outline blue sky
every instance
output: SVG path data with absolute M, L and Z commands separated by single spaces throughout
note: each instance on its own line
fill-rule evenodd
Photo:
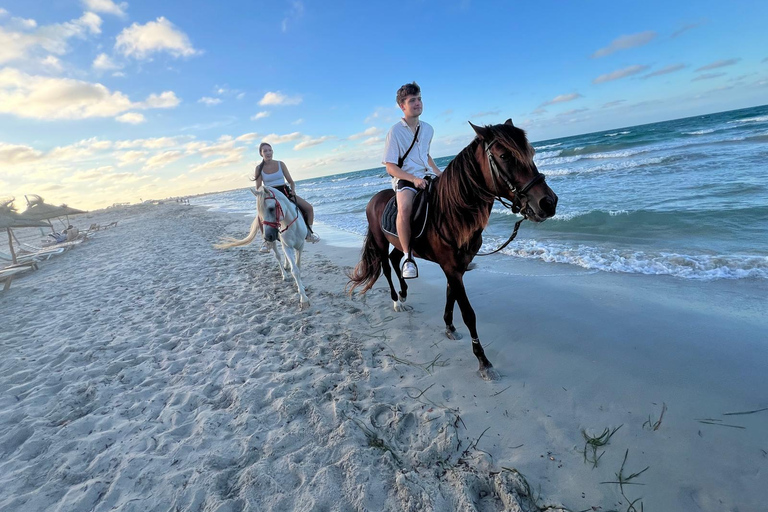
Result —
M 422 118 L 434 126 L 433 157 L 453 155 L 470 142 L 473 133 L 467 123 L 492 124 L 511 118 L 535 141 L 768 103 L 768 2 L 656 1 L 410 1 L 399 7 L 390 2 L 228 1 L 0 0 L 0 197 L 39 193 L 50 202 L 92 208 L 147 199 L 248 187 L 260 140 L 272 141 L 277 159 L 285 161 L 296 180 L 380 166 L 385 131 L 400 117 L 393 95 L 401 84 L 415 80 L 421 85 L 425 108 Z

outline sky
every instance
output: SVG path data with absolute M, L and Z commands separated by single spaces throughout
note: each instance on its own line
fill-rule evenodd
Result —
M 296 180 L 381 166 L 386 131 L 401 117 L 394 96 L 400 85 L 416 80 L 422 89 L 424 109 L 421 119 L 435 127 L 431 156 L 454 156 L 475 136 L 467 122 L 492 125 L 509 119 L 527 131 L 531 142 L 759 105 L 768 104 L 768 1 L 525 1 L 413 0 L 399 4 L 387 1 L 233 0 L 136 1 L 92 0 L 0 0 L 0 197 L 15 197 L 18 209 L 24 209 L 24 194 L 39 194 L 48 202 L 92 210 L 118 203 L 230 190 L 250 186 L 260 141 L 268 141 Z

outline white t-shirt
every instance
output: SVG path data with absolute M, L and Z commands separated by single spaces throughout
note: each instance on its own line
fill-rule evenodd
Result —
M 435 131 L 427 122 L 419 121 L 420 127 L 417 140 L 401 167 L 404 171 L 420 177 L 433 172 L 428 162 L 431 142 Z M 386 138 L 384 158 L 382 164 L 392 163 L 397 165 L 400 157 L 407 151 L 414 139 L 414 133 L 402 118 L 399 123 L 395 124 L 389 131 Z

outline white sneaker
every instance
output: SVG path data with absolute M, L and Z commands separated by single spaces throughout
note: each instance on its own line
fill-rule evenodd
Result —
M 259 250 L 259 252 L 263 253 L 267 253 L 270 251 L 270 247 L 267 241 L 265 240 L 263 240 L 262 244 Z
M 410 260 L 408 260 L 403 263 L 402 270 L 402 277 L 405 279 L 413 279 L 418 277 L 418 269 L 415 263 Z
M 313 232 L 309 232 L 305 240 L 311 243 L 316 243 L 320 241 L 320 237 L 315 233 Z

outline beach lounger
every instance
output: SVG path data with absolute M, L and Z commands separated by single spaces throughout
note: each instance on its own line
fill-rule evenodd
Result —
M 36 262 L 31 262 L 33 263 L 20 264 L 4 268 L 0 270 L 0 283 L 3 283 L 3 292 L 9 289 L 14 278 L 17 275 L 28 271 L 37 269 Z

